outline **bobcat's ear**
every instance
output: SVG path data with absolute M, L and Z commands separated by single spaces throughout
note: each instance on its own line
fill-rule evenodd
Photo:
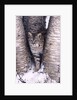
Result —
M 40 33 L 38 35 L 40 38 L 42 34 Z
M 32 37 L 32 33 L 28 32 L 28 36 L 31 37 Z

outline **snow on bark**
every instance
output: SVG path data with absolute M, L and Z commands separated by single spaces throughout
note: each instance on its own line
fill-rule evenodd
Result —
M 51 78 L 52 79 L 57 81 L 55 82 L 60 82 L 60 16 L 51 16 L 49 22 L 48 31 L 47 32 L 45 45 L 43 57 L 43 61 L 45 68 L 45 70 Z

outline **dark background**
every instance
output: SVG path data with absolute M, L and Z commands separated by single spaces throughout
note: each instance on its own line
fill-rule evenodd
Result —
M 72 37 L 72 41 L 73 39 L 72 44 L 72 52 L 73 50 L 72 54 L 72 58 L 73 56 L 72 61 L 72 65 L 73 63 L 72 67 L 73 77 L 72 75 L 73 79 L 72 81 L 73 85 L 72 89 L 73 91 L 73 95 L 71 96 L 67 95 L 69 96 L 51 96 L 51 99 L 53 100 L 54 98 L 57 99 L 61 100 L 64 99 L 69 99 L 69 100 L 77 96 L 77 77 L 76 73 L 77 75 L 76 68 L 77 70 L 76 61 L 76 52 L 74 51 L 77 51 L 76 48 L 76 42 L 77 44 L 76 40 L 77 40 L 75 35 L 77 34 L 77 27 L 76 29 L 77 25 L 77 13 L 76 15 L 77 11 L 77 0 L 60 0 L 62 1 L 58 0 L 48 0 L 50 1 L 46 0 L 42 1 L 43 0 L 38 1 L 40 0 L 36 1 L 38 0 L 35 1 L 31 0 L 23 0 L 19 1 L 21 0 L 15 1 L 17 0 L 13 1 L 15 0 L 2 0 L 2 1 L 0 0 L 0 26 L 1 24 L 0 28 L 0 32 L 1 30 L 0 35 L 1 33 L 0 38 L 1 42 L 0 42 L 2 47 L 0 48 L 1 52 L 0 52 L 2 56 L 1 57 L 0 63 L 1 62 L 0 66 L 1 64 L 0 68 L 1 66 L 0 71 L 0 85 L 1 83 L 0 88 L 0 97 L 4 99 L 7 99 L 8 100 L 9 97 L 10 100 L 13 99 L 24 99 L 26 97 L 26 98 L 27 100 L 27 96 L 26 96 L 25 96 L 22 98 L 22 96 L 5 96 L 4 93 L 5 88 L 4 85 L 5 81 L 4 83 L 4 76 L 5 72 L 4 74 L 5 62 L 5 46 L 4 41 L 5 43 L 5 37 L 4 39 L 5 35 L 4 30 L 5 29 L 4 24 L 4 15 L 5 17 L 4 12 L 5 12 L 4 9 L 4 5 L 6 4 L 10 5 L 12 4 L 17 5 L 21 4 L 25 5 L 32 4 L 30 5 L 35 4 L 35 5 L 37 4 L 41 5 L 41 4 L 45 5 L 45 4 L 49 5 L 56 4 L 56 5 L 61 4 L 61 5 L 64 4 L 68 5 L 66 4 L 72 4 L 73 6 L 73 12 L 72 14 L 73 18 L 72 16 L 73 20 L 72 18 L 73 23 L 72 28 L 73 28 Z M 44 96 L 46 98 L 47 96 L 48 95 Z M 28 96 L 31 97 L 31 96 L 32 95 Z M 41 97 L 43 96 L 38 96 L 40 97 Z M 37 97 L 37 96 L 33 96 L 36 97 Z

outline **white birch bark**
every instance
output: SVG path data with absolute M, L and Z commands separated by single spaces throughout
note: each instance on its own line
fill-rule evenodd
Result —
M 16 16 L 16 70 L 18 74 L 23 73 L 21 72 L 26 72 L 29 67 L 31 67 L 30 62 L 31 64 L 30 57 L 30 56 L 27 45 L 25 33 L 22 21 L 22 17 L 20 16 Z
M 49 24 L 48 28 L 49 26 L 47 33 L 46 41 L 44 51 L 43 58 L 43 62 L 45 67 L 45 71 L 48 73 L 51 78 L 52 79 L 58 81 L 56 82 L 60 82 L 60 16 L 53 16 L 51 17 L 50 18 Z

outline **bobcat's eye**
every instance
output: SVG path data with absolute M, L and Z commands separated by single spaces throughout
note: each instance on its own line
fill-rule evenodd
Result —
M 37 47 L 40 45 L 36 44 L 36 48 Z
M 28 32 L 28 35 L 31 36 L 32 36 L 32 33 Z

